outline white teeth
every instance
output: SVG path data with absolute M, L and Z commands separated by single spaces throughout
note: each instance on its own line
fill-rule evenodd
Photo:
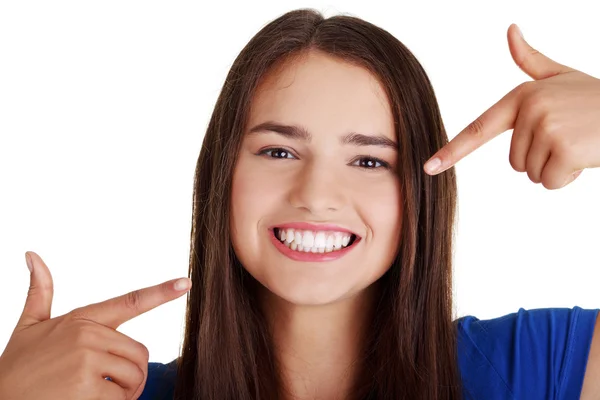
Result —
M 302 233 L 299 231 L 295 231 L 295 235 L 294 240 L 300 247 L 302 244 Z
M 291 243 L 294 239 L 295 237 L 294 230 L 292 229 L 287 229 L 286 238 L 287 239 L 285 239 L 287 243 Z M 282 230 L 283 232 L 283 229 Z
M 318 248 L 324 248 L 326 244 L 326 239 L 325 232 L 319 231 L 315 236 L 314 246 Z
M 278 230 L 278 239 L 291 249 L 295 251 L 317 253 L 326 253 L 338 250 L 348 245 L 352 237 L 350 233 L 345 232 L 297 230 L 290 228 Z
M 326 241 L 326 243 L 325 248 L 329 250 L 330 252 L 333 248 L 334 244 L 334 240 L 335 240 L 333 235 L 328 235 Z
M 344 236 L 342 239 L 342 244 L 344 247 L 348 245 L 350 238 L 349 236 Z
M 302 236 L 302 243 L 303 247 L 310 248 L 312 248 L 314 243 L 314 237 L 313 232 L 309 231 L 306 231 Z
M 336 232 L 335 235 L 334 240 L 335 238 L 334 245 L 334 249 L 340 249 L 342 246 L 342 234 L 338 232 Z

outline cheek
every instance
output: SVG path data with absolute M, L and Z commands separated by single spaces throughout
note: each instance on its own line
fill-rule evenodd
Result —
M 274 180 L 273 174 L 261 167 L 259 163 L 252 159 L 253 155 L 241 155 L 233 175 L 231 201 L 231 222 L 230 226 L 234 248 L 240 260 L 260 257 L 259 248 L 260 235 L 264 235 L 271 221 L 268 216 L 275 214 L 277 209 L 282 207 L 284 196 L 284 183 Z
M 397 177 L 387 177 L 381 181 L 368 183 L 363 182 L 356 187 L 352 196 L 358 204 L 357 207 L 363 211 L 365 222 L 375 231 L 391 231 L 397 229 L 401 215 L 401 200 L 400 185 Z
M 366 191 L 356 192 L 356 197 L 360 203 L 361 217 L 368 226 L 368 243 L 373 252 L 369 253 L 375 263 L 383 268 L 387 268 L 393 259 L 397 251 L 400 242 L 402 219 L 402 203 L 399 183 L 395 179 L 393 183 L 389 182 L 379 185 L 373 185 Z

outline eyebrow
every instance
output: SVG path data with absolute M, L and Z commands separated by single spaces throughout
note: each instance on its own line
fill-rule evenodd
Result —
M 259 133 L 268 131 L 276 133 L 290 139 L 299 140 L 310 142 L 312 138 L 312 136 L 308 130 L 302 126 L 281 124 L 271 121 L 266 121 L 255 126 L 248 131 L 249 134 Z M 340 138 L 340 144 L 349 144 L 359 146 L 374 146 L 390 148 L 398 151 L 398 144 L 394 141 L 382 135 L 371 135 L 354 132 L 350 132 Z

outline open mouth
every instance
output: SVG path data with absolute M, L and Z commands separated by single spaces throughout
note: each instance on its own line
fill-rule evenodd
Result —
M 329 231 L 323 231 L 303 230 L 288 228 L 280 228 L 274 227 L 272 231 L 276 239 L 291 250 L 299 252 L 314 253 L 330 253 L 343 250 L 357 243 L 360 239 L 357 235 L 349 232 Z

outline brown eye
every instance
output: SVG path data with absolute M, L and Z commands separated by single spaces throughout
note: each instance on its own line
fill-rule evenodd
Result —
M 269 148 L 263 150 L 258 153 L 260 155 L 265 155 L 270 158 L 291 159 L 295 158 L 288 150 L 281 148 Z
M 371 170 L 380 168 L 389 169 L 389 164 L 384 161 L 374 157 L 368 157 L 364 156 L 366 157 L 361 157 L 352 164 L 361 168 L 367 169 L 371 169 Z

